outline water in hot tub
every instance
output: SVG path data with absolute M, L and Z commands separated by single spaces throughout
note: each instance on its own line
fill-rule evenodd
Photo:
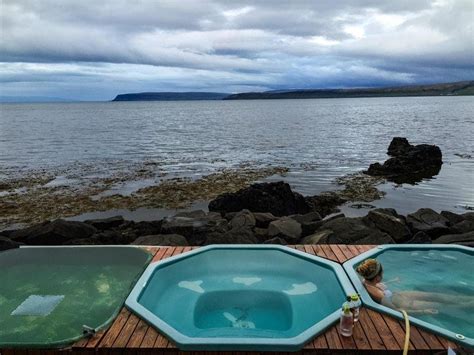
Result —
M 470 338 L 474 338 L 474 267 L 473 256 L 467 252 L 452 250 L 428 249 L 414 249 L 409 251 L 395 250 L 388 250 L 376 257 L 382 263 L 384 272 L 383 281 L 393 293 L 412 291 L 419 291 L 431 294 L 429 300 L 446 300 L 432 304 L 426 304 L 429 308 L 436 309 L 437 314 L 425 314 L 421 313 L 411 314 L 415 317 L 427 322 Z M 418 306 L 425 307 L 418 302 Z M 410 299 L 419 299 L 415 296 Z

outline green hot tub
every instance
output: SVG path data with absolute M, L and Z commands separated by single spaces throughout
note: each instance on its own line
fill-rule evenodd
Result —
M 46 348 L 66 346 L 84 336 L 84 330 L 89 329 L 96 330 L 106 326 L 115 318 L 136 281 L 151 260 L 151 255 L 137 247 L 78 247 L 27 247 L 0 252 L 0 348 Z

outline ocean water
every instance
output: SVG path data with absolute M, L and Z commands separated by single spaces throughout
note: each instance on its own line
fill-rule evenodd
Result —
M 0 180 L 27 174 L 35 170 L 51 171 L 59 178 L 51 183 L 74 183 L 114 173 L 145 162 L 156 165 L 156 175 L 166 174 L 197 178 L 225 167 L 278 165 L 289 167 L 291 171 L 284 178 L 295 190 L 307 195 L 313 195 L 322 191 L 336 189 L 334 178 L 366 169 L 370 163 L 387 159 L 386 150 L 393 136 L 405 136 L 414 144 L 426 143 L 439 145 L 443 153 L 443 167 L 437 176 L 414 185 L 383 184 L 380 188 L 387 193 L 384 199 L 374 202 L 376 206 L 393 207 L 403 214 L 423 207 L 464 212 L 466 206 L 474 206 L 474 160 L 468 156 L 474 156 L 474 101 L 472 97 L 411 97 L 405 98 L 318 99 L 310 100 L 206 101 L 23 104 L 0 104 Z M 123 190 L 128 193 L 141 183 L 133 182 L 124 183 Z M 344 212 L 355 215 L 368 212 L 347 207 Z M 143 184 L 157 182 L 149 178 Z

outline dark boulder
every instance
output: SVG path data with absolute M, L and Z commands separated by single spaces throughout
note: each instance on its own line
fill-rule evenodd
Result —
M 161 219 L 157 221 L 142 221 L 131 224 L 126 228 L 122 228 L 121 225 L 120 229 L 124 235 L 126 230 L 130 235 L 136 235 L 136 237 L 150 235 L 155 235 L 160 234 L 163 222 Z
M 420 231 L 421 232 L 416 233 L 412 238 L 405 242 L 405 244 L 432 244 L 432 240 L 431 240 L 430 236 L 425 233 Z
M 105 230 L 97 233 L 88 238 L 82 238 L 69 240 L 63 244 L 67 245 L 128 245 L 136 239 L 136 235 L 122 232 L 115 230 Z
M 112 229 L 118 227 L 124 223 L 124 220 L 122 216 L 115 216 L 110 218 L 100 219 L 87 220 L 84 222 L 91 225 L 94 227 L 99 230 L 105 230 Z
M 263 242 L 269 239 L 268 230 L 267 228 L 261 228 L 255 227 L 254 230 L 255 235 L 259 241 L 259 242 Z
M 463 214 L 462 215 L 465 220 L 469 220 L 474 221 L 474 212 L 467 212 Z
M 245 227 L 235 228 L 223 233 L 214 232 L 210 233 L 206 236 L 205 245 L 218 244 L 256 244 L 259 242 L 251 228 Z
M 315 231 L 323 224 L 322 219 L 319 213 L 314 211 L 315 212 L 310 212 L 306 214 L 302 215 L 299 215 L 301 214 L 289 216 L 289 217 L 300 223 L 302 231 L 301 237 L 302 236 L 303 237 L 313 233 Z
M 424 178 L 429 178 L 438 174 L 442 164 L 442 153 L 438 146 L 425 144 L 415 145 L 410 145 L 405 138 L 395 137 L 392 141 L 389 147 L 388 154 L 392 156 L 382 164 L 378 163 L 371 164 L 365 173 L 374 176 L 384 176 L 389 180 L 398 183 L 414 183 L 420 181 Z
M 448 211 L 441 211 L 440 214 L 444 217 L 453 225 L 454 225 L 461 222 L 465 220 L 464 216 Z
M 407 151 L 413 146 L 408 142 L 407 138 L 401 137 L 394 137 L 391 142 L 388 148 L 387 154 L 391 156 L 398 156 L 406 154 Z
M 275 237 L 270 239 L 269 239 L 263 242 L 263 244 L 272 244 L 283 245 L 287 245 L 287 241 L 279 237 Z
M 272 222 L 278 219 L 279 218 L 270 213 L 266 213 L 258 212 L 253 214 L 255 218 L 256 222 L 256 227 L 261 228 L 268 228 L 268 225 Z
M 319 240 L 318 244 L 389 244 L 394 243 L 393 239 L 386 233 L 382 232 L 376 228 L 372 228 L 363 223 L 362 218 L 355 218 L 341 217 L 327 222 L 321 227 L 320 231 L 327 230 L 331 231 L 333 233 L 326 232 Z
M 466 233 L 472 231 L 474 231 L 474 221 L 470 220 L 464 220 L 454 225 L 452 229 L 458 233 Z
M 18 248 L 21 244 L 10 239 L 2 236 L 0 236 L 0 251 L 8 250 L 9 249 Z
M 405 220 L 402 216 L 398 215 L 394 209 L 376 209 L 369 211 L 366 217 L 363 218 L 365 224 L 376 228 L 383 232 L 387 233 L 393 238 L 396 243 L 400 243 L 406 241 L 411 237 L 411 233 L 405 222 Z
M 423 208 L 411 214 L 408 214 L 406 219 L 409 227 L 412 231 L 414 235 L 415 234 L 421 231 L 427 234 L 433 239 L 445 234 L 449 234 L 453 232 L 453 228 L 450 228 L 450 223 L 448 219 L 439 214 L 433 210 L 428 208 Z
M 175 234 L 162 234 L 158 235 L 153 235 L 143 236 L 138 238 L 131 243 L 134 245 L 140 245 L 163 246 L 188 246 L 187 240 L 183 236 Z
M 474 231 L 469 232 L 461 234 L 454 234 L 444 235 L 434 240 L 433 242 L 439 244 L 460 244 L 462 245 L 474 247 Z
M 340 197 L 337 193 L 333 192 L 324 192 L 319 195 L 305 197 L 306 202 L 310 208 L 310 210 L 318 212 L 321 217 L 325 217 L 328 215 L 339 212 L 338 206 L 339 206 L 346 202 L 346 200 Z
M 280 219 L 269 223 L 268 234 L 270 238 L 279 237 L 286 240 L 287 242 L 295 244 L 301 237 L 302 233 L 302 229 L 300 223 L 291 218 L 287 217 L 284 217 Z
M 231 219 L 230 224 L 231 229 L 244 227 L 253 228 L 256 226 L 256 220 L 253 214 L 248 210 L 244 210 L 239 212 Z
M 313 234 L 307 236 L 302 239 L 301 244 L 320 244 L 321 240 L 328 238 L 330 236 L 334 233 L 333 230 L 327 229 L 322 229 Z
M 86 223 L 59 219 L 52 222 L 47 222 L 24 229 L 16 231 L 10 234 L 10 238 L 15 241 L 21 242 L 30 245 L 61 245 L 71 240 L 80 239 L 85 239 L 90 237 L 97 232 L 97 229 Z
M 212 233 L 223 234 L 229 229 L 227 220 L 222 218 L 219 214 L 210 214 L 203 217 L 193 218 L 176 216 L 165 219 L 161 227 L 161 234 L 176 234 L 184 236 L 191 245 L 201 245 L 206 241 L 207 235 Z
M 301 224 L 314 222 L 317 221 L 321 221 L 322 219 L 319 213 L 314 211 L 303 215 L 299 214 L 288 216 L 291 218 L 295 220 L 299 223 Z
M 269 212 L 276 216 L 284 216 L 294 214 L 303 214 L 309 212 L 310 208 L 306 202 L 304 197 L 297 193 L 293 192 L 288 184 L 281 181 L 280 182 L 264 183 L 254 184 L 246 188 L 240 190 L 234 193 L 226 193 L 219 196 L 209 203 L 209 210 L 219 212 L 238 212 L 242 210 L 247 209 L 252 212 Z
M 305 223 L 301 224 L 302 232 L 302 237 L 304 237 L 314 233 L 317 230 L 324 224 L 324 221 L 320 220 L 322 221 L 316 221 L 308 223 Z

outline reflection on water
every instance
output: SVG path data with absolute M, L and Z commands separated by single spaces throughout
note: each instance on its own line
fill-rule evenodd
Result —
M 427 143 L 439 145 L 443 153 L 443 165 L 439 175 L 414 185 L 398 185 L 391 183 L 381 186 L 387 194 L 385 199 L 375 202 L 376 206 L 397 208 L 401 213 L 413 211 L 421 207 L 431 207 L 437 210 L 448 209 L 463 213 L 463 206 L 474 206 L 474 160 L 469 158 L 474 151 L 474 140 L 472 120 L 474 116 L 474 101 L 469 97 L 412 97 L 406 98 L 331 99 L 309 100 L 151 102 L 44 104 L 0 104 L 0 180 L 28 174 L 31 169 L 50 171 L 57 177 L 48 184 L 58 185 L 92 181 L 99 176 L 106 176 L 122 171 L 135 164 L 145 164 L 148 170 L 143 183 L 125 181 L 113 187 L 111 193 L 131 194 L 144 184 L 157 182 L 163 174 L 196 178 L 226 167 L 235 167 L 243 164 L 288 166 L 291 170 L 285 178 L 296 191 L 309 195 L 337 188 L 333 183 L 335 178 L 367 168 L 372 162 L 387 160 L 386 151 L 392 136 L 404 136 L 413 144 Z M 368 211 L 345 208 L 350 215 L 364 213 Z

